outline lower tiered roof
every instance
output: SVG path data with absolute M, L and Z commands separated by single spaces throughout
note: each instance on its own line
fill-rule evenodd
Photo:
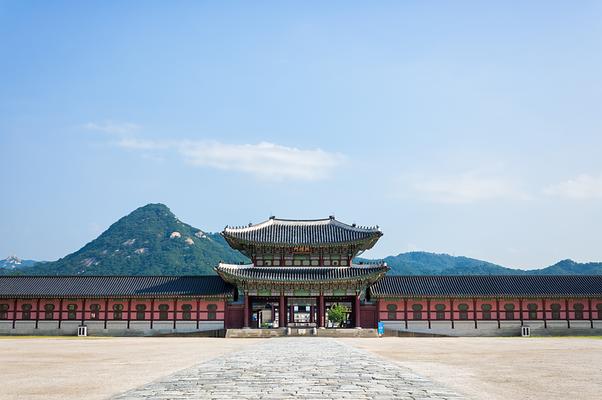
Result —
M 257 267 L 252 264 L 244 265 L 222 264 L 216 268 L 216 272 L 225 280 L 232 283 L 245 282 L 286 283 L 321 283 L 344 282 L 354 282 L 363 281 L 370 284 L 381 278 L 389 269 L 385 264 L 363 265 L 353 265 L 350 267 Z

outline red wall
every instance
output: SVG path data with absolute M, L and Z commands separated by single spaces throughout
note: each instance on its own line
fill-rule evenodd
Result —
M 81 321 L 85 313 L 85 320 L 91 320 L 91 305 L 96 304 L 100 307 L 96 320 L 113 320 L 114 314 L 113 306 L 120 303 L 123 307 L 122 314 L 122 320 L 128 320 L 128 299 L 108 299 L 108 314 L 107 312 L 107 299 L 62 299 L 62 313 L 60 309 L 61 299 L 40 299 L 38 308 L 38 299 L 17 299 L 15 317 L 15 299 L 0 299 L 0 304 L 8 304 L 7 320 L 23 320 L 22 308 L 25 303 L 31 305 L 30 320 L 45 320 L 46 313 L 45 305 L 54 304 L 53 319 L 65 321 L 69 320 L 69 305 L 76 305 L 74 320 Z M 154 304 L 154 312 L 150 312 L 153 301 L 144 299 L 131 299 L 131 320 L 136 320 L 136 305 L 145 305 L 144 320 L 153 320 L 159 321 L 161 315 L 159 306 L 164 304 L 168 306 L 167 315 L 167 320 L 184 320 L 182 305 L 189 304 L 191 307 L 191 320 L 205 320 L 209 320 L 210 312 L 216 316 L 210 320 L 225 320 L 225 300 L 221 299 L 210 300 L 192 299 L 155 299 Z M 208 308 L 209 304 L 214 304 L 217 308 L 212 312 Z
M 441 304 L 445 305 L 444 320 L 460 320 L 463 315 L 459 307 L 463 304 L 467 306 L 466 314 L 467 320 L 474 320 L 476 311 L 476 320 L 484 320 L 482 305 L 486 304 L 491 305 L 491 320 L 498 320 L 498 302 L 494 299 L 430 299 L 430 314 L 427 299 L 407 299 L 407 315 L 403 298 L 393 298 L 391 299 L 382 299 L 378 301 L 378 320 L 404 320 L 413 321 L 415 314 L 414 306 L 422 306 L 421 314 L 421 320 L 426 320 L 430 317 L 433 321 L 437 319 L 436 305 Z M 552 304 L 560 305 L 559 320 L 576 319 L 575 304 L 583 304 L 583 320 L 601 319 L 602 313 L 597 309 L 598 304 L 602 304 L 602 299 L 591 299 L 591 316 L 590 316 L 588 299 L 522 299 L 522 314 L 521 313 L 521 299 L 499 299 L 499 319 L 503 321 L 508 319 L 506 306 L 514 306 L 513 315 L 515 320 L 520 320 L 522 315 L 522 319 L 529 320 L 528 304 L 537 304 L 536 320 L 544 320 L 543 303 L 546 308 L 545 316 L 546 320 L 552 320 Z M 395 311 L 388 312 L 387 305 L 393 305 L 397 307 Z M 568 314 L 567 311 L 567 301 L 568 303 Z

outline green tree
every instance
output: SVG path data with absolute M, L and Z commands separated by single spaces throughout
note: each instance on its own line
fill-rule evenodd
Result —
M 345 322 L 348 311 L 347 307 L 339 304 L 335 304 L 330 307 L 328 314 L 328 320 L 333 323 L 339 328 L 343 322 Z

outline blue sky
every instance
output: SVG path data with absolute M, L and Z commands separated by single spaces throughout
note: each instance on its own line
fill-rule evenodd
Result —
M 0 175 L 4 194 L 0 202 L 0 256 L 16 254 L 24 258 L 51 260 L 76 250 L 131 210 L 150 202 L 165 202 L 182 220 L 207 231 L 220 231 L 224 226 L 263 221 L 270 215 L 291 218 L 317 218 L 334 214 L 343 221 L 380 226 L 385 234 L 368 256 L 380 257 L 413 249 L 476 257 L 514 267 L 535 268 L 569 257 L 579 261 L 602 261 L 601 230 L 602 208 L 602 3 L 598 2 L 323 2 L 169 2 L 52 2 L 0 1 Z

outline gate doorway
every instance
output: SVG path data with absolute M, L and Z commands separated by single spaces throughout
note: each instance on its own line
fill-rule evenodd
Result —
M 354 296 L 324 296 L 323 323 L 320 325 L 320 306 L 318 297 L 290 297 L 284 296 L 284 298 L 263 296 L 249 296 L 248 305 L 249 327 L 257 329 L 270 329 L 288 327 L 310 328 L 322 326 L 326 328 L 351 328 L 356 326 L 356 314 L 361 311 L 356 309 L 358 304 L 354 300 Z M 344 306 L 346 311 L 342 322 L 338 323 L 329 321 L 329 309 L 335 305 Z

